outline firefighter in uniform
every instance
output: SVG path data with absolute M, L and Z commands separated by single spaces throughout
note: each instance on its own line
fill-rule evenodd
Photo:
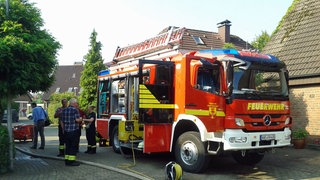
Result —
M 62 124 L 63 132 L 64 130 L 66 148 L 65 153 L 65 165 L 68 166 L 78 166 L 81 164 L 78 162 L 74 160 L 76 160 L 77 148 L 78 144 L 77 143 L 78 136 L 79 124 L 82 120 L 79 113 L 78 109 L 76 107 L 77 101 L 75 98 L 71 98 L 69 102 L 69 106 L 63 110 L 61 116 Z
M 87 151 L 85 151 L 85 153 L 92 154 L 96 154 L 96 138 L 95 140 L 96 134 L 96 126 L 95 128 L 96 115 L 94 111 L 95 106 L 89 106 L 88 111 L 89 113 L 87 117 L 88 117 L 88 119 L 84 119 L 86 126 L 86 138 L 88 143 L 87 147 Z
M 81 131 L 83 123 L 81 122 L 77 124 L 79 125 L 78 133 L 77 146 L 77 152 L 79 152 L 80 144 Z M 79 108 L 79 104 L 77 102 L 75 107 L 75 109 L 76 107 L 79 112 L 81 118 L 84 119 L 86 118 L 86 115 L 84 111 Z
M 63 110 L 64 109 L 67 107 L 67 103 L 68 103 L 67 99 L 62 99 L 61 102 L 62 106 L 56 109 L 58 110 L 55 111 L 54 118 L 58 118 L 58 129 L 59 145 L 59 154 L 56 156 L 60 157 L 63 157 L 65 153 L 64 154 L 65 146 L 64 136 L 63 132 L 61 124 L 62 124 L 61 119 L 61 117 L 60 117 Z

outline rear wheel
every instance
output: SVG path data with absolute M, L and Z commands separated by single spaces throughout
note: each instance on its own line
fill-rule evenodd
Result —
M 111 136 L 112 145 L 114 152 L 119 153 L 120 153 L 120 144 L 118 136 L 118 126 L 115 126 L 112 132 L 112 138 Z
M 176 161 L 179 163 L 183 170 L 190 172 L 197 173 L 204 171 L 207 167 L 210 160 L 205 147 L 205 142 L 204 144 L 201 140 L 200 135 L 198 132 L 184 132 L 177 140 L 175 146 L 174 152 Z
M 253 152 L 248 152 L 242 153 L 242 151 L 235 151 L 237 152 L 233 152 L 232 155 L 235 161 L 239 163 L 239 164 L 248 165 L 254 165 L 258 163 L 263 159 L 264 155 L 263 153 Z

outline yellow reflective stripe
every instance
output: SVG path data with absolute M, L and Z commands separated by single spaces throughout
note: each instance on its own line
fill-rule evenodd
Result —
M 139 88 L 142 89 L 147 89 L 147 87 L 143 84 L 139 84 Z
M 139 108 L 151 108 L 166 109 L 175 109 L 176 107 L 176 105 L 174 104 L 139 104 Z
M 144 103 L 155 104 L 160 104 L 160 102 L 155 99 L 140 99 L 140 103 Z
M 216 114 L 217 117 L 225 117 L 225 112 L 223 111 L 217 111 Z
M 210 116 L 210 112 L 209 110 L 193 109 L 186 109 L 186 114 L 196 115 L 205 116 Z M 225 112 L 223 111 L 216 111 L 216 114 L 213 116 L 220 117 L 225 117 Z
M 61 150 L 65 149 L 64 148 L 64 145 L 60 145 L 59 148 Z
M 92 146 L 92 148 L 96 148 L 96 146 Z
M 75 159 L 76 161 L 76 156 L 72 155 L 69 155 L 68 160 L 74 161 Z
M 142 99 L 156 99 L 153 95 L 141 94 L 140 95 L 139 99 L 141 100 Z
M 69 155 L 65 155 L 65 160 L 68 160 L 69 159 Z
M 202 110 L 190 109 L 186 109 L 186 114 L 197 115 L 205 116 L 209 116 L 209 111 L 207 110 Z
M 176 104 L 161 104 L 155 97 L 147 88 L 145 85 L 141 84 L 139 86 L 140 90 L 139 91 L 139 108 L 149 108 L 166 109 L 172 109 L 177 108 Z
M 150 91 L 147 89 L 140 89 L 139 93 L 144 94 L 150 94 Z

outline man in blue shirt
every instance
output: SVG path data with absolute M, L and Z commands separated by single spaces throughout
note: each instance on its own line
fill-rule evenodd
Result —
M 45 124 L 44 121 L 46 117 L 46 113 L 42 107 L 38 106 L 37 105 L 34 101 L 32 104 L 31 102 L 31 107 L 33 108 L 32 113 L 33 121 L 34 121 L 33 146 L 31 146 L 31 149 L 36 149 L 37 147 L 38 137 L 38 133 L 40 134 L 41 140 L 41 144 L 39 148 L 40 149 L 44 149 L 45 144 L 44 127 Z
M 77 148 L 78 144 L 78 140 L 76 140 L 80 137 L 78 136 L 79 124 L 82 120 L 79 113 L 78 109 L 76 108 L 77 102 L 76 98 L 72 98 L 69 102 L 69 106 L 63 110 L 60 117 L 61 119 L 62 124 L 62 128 L 64 132 L 64 135 L 66 147 L 65 152 L 65 165 L 68 166 L 79 166 L 80 164 L 81 163 L 75 161 L 76 159 Z

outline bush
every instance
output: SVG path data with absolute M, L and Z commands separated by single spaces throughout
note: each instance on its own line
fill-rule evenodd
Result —
M 9 137 L 7 127 L 0 124 L 0 174 L 2 174 L 8 171 L 9 169 L 10 164 L 9 147 L 10 143 L 9 142 Z
M 297 128 L 299 129 L 294 129 L 292 132 L 292 138 L 295 139 L 305 139 L 308 135 L 308 133 L 305 129 L 301 128 Z

